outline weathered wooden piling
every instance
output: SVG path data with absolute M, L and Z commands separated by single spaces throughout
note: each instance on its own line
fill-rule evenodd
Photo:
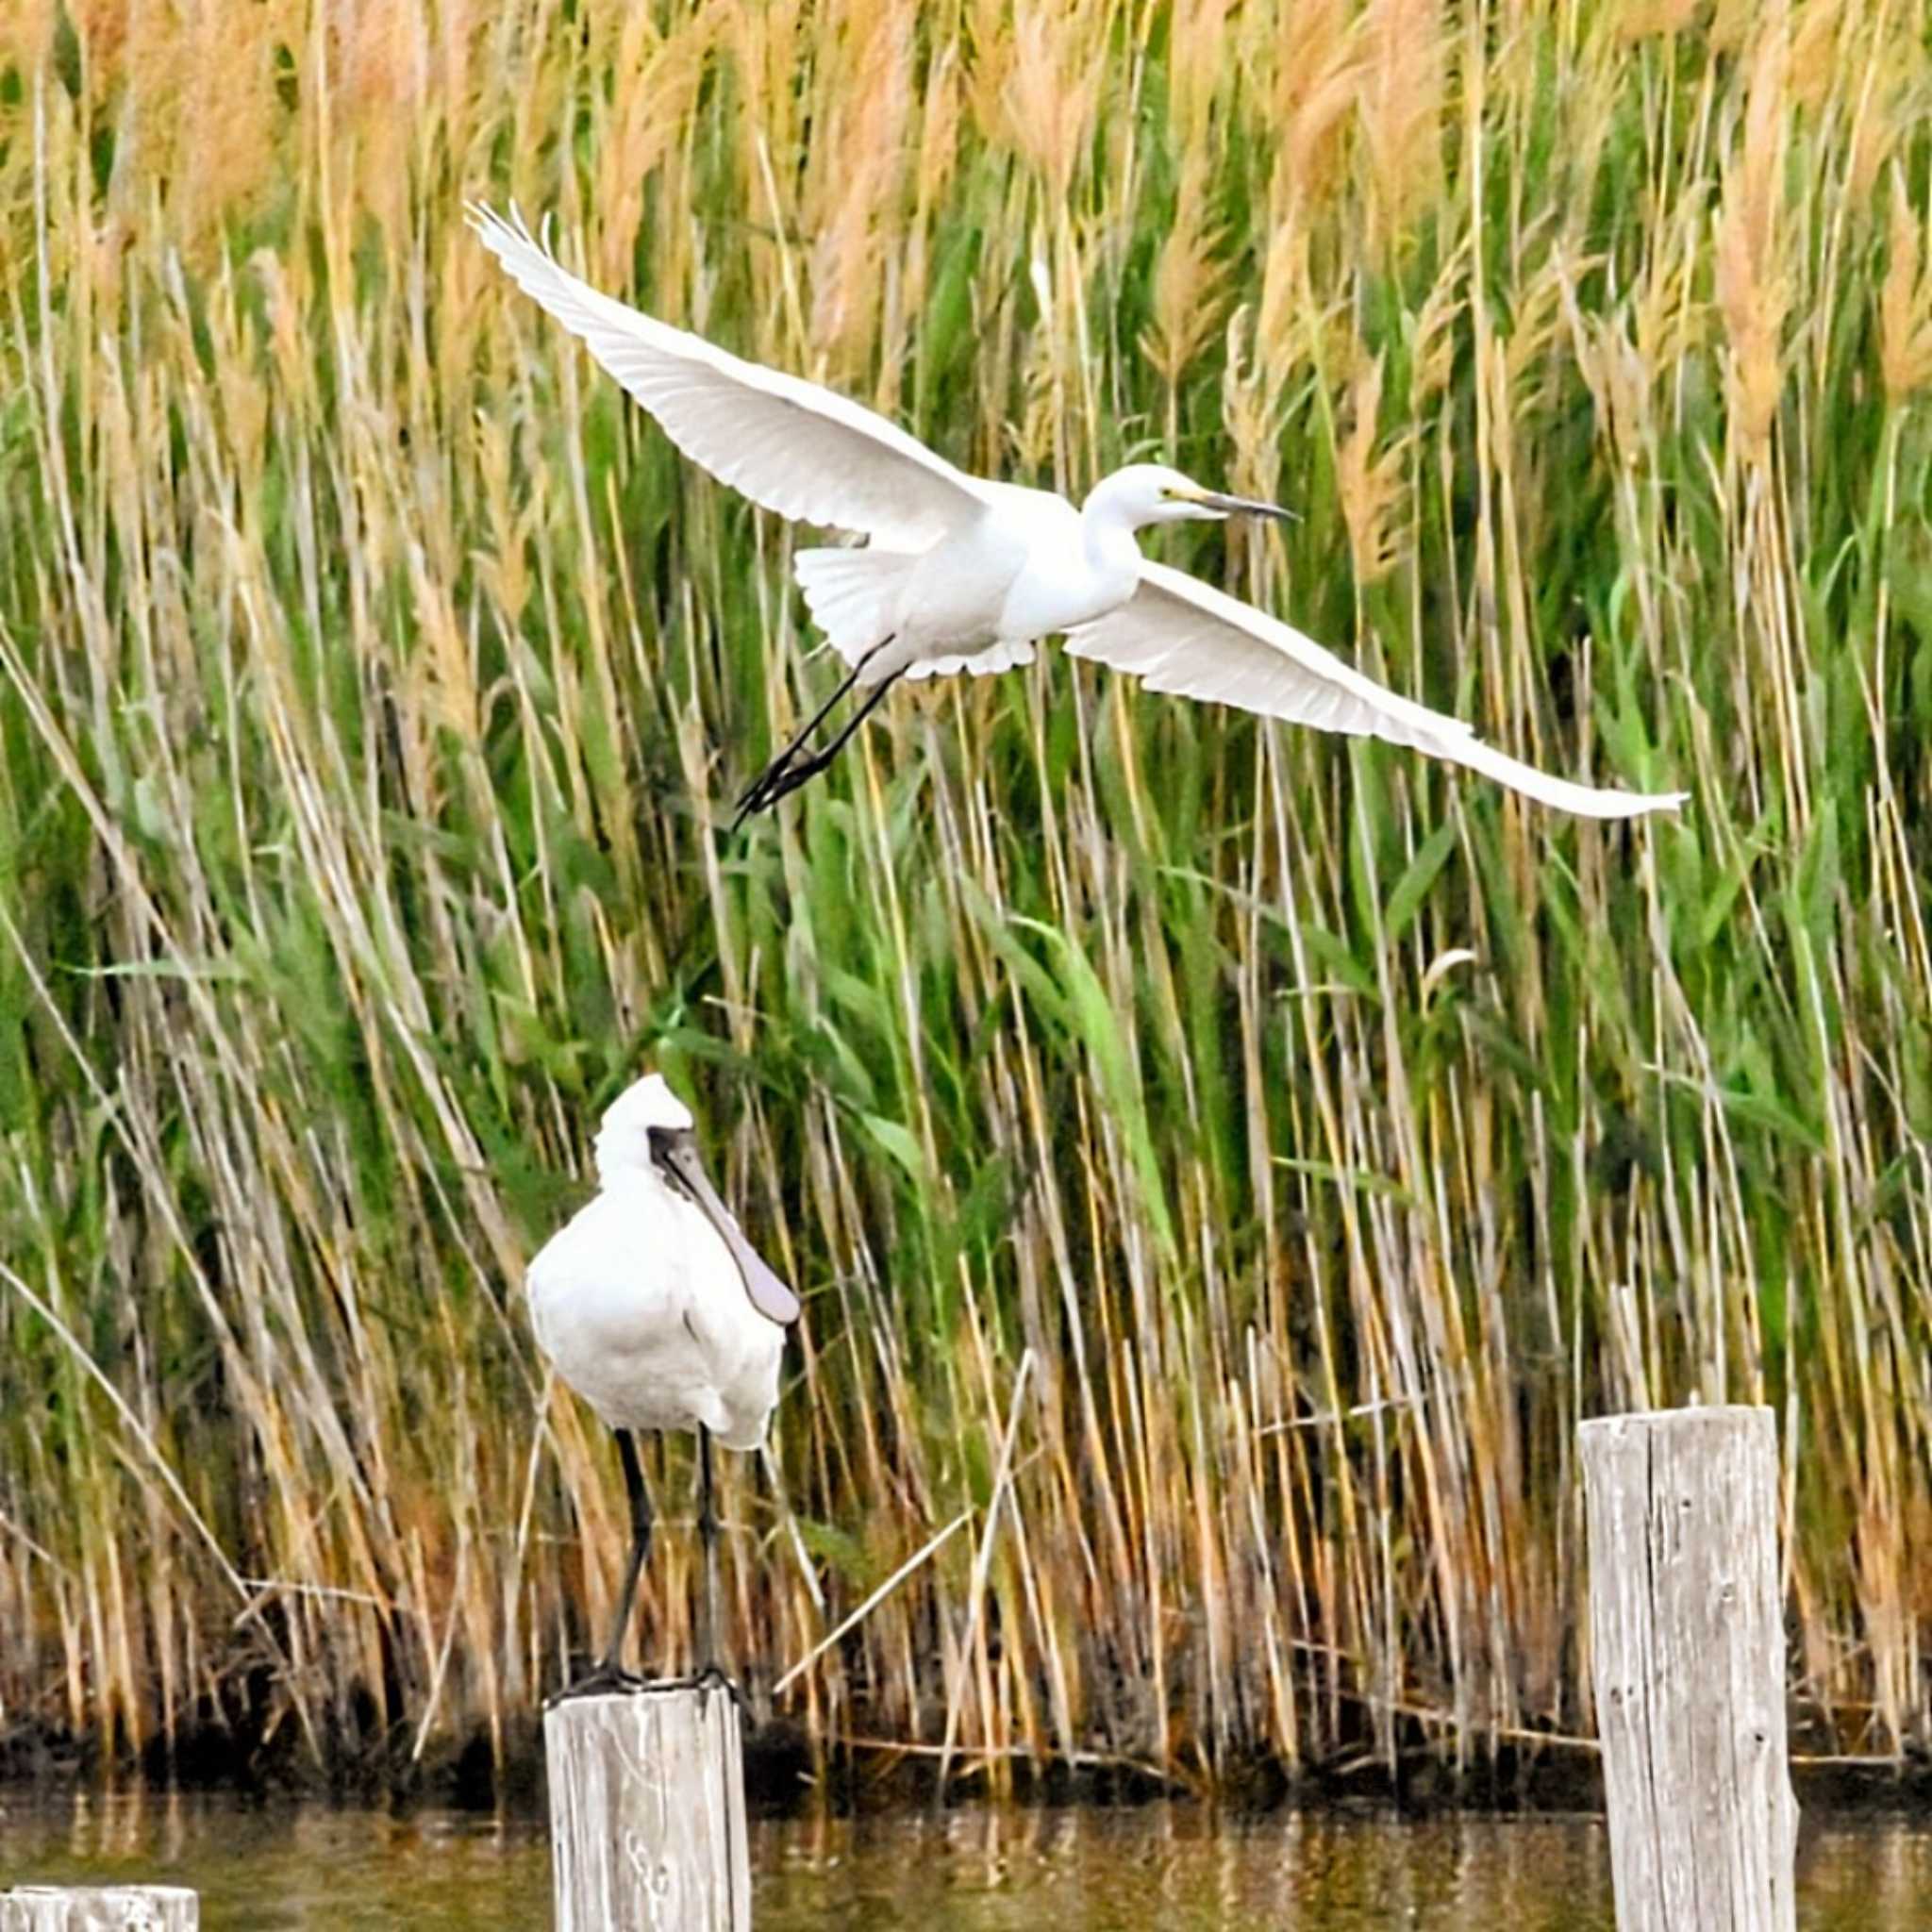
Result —
M 0 1932 L 196 1932 L 199 1925 L 199 1895 L 192 1889 L 170 1886 L 65 1887 L 26 1884 L 0 1893 Z
M 1792 1932 L 1796 1807 L 1790 1785 L 1786 1743 L 1785 1654 L 1777 1548 L 1778 1461 L 1773 1413 L 1768 1407 L 1723 1407 L 1622 1415 L 1583 1423 L 1580 1433 L 1588 1520 L 1595 1702 L 1605 1773 L 1618 1932 L 1690 1932 L 1709 1926 L 1735 1932 Z
M 568 1699 L 550 1707 L 544 1715 L 556 1932 L 747 1932 L 751 1923 L 749 1865 L 739 1714 L 734 1698 L 723 1689 L 647 1685 L 638 1691 Z

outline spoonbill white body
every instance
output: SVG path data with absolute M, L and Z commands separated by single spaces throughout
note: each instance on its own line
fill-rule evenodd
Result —
M 605 1657 L 591 1675 L 571 1686 L 568 1695 L 628 1685 L 618 1657 L 650 1541 L 652 1514 L 633 1438 L 639 1430 L 694 1430 L 700 1441 L 699 1531 L 706 1550 L 706 1596 L 698 1646 L 706 1672 L 711 1671 L 716 1524 L 711 1511 L 711 1437 L 742 1451 L 759 1447 L 775 1404 L 786 1327 L 799 1313 L 798 1300 L 756 1254 L 715 1192 L 697 1156 L 692 1116 L 660 1074 L 649 1074 L 628 1089 L 607 1109 L 594 1145 L 600 1191 L 539 1253 L 526 1272 L 529 1307 L 537 1341 L 562 1377 L 616 1433 L 630 1507 L 633 1544 Z
M 812 616 L 851 671 L 842 685 L 740 800 L 740 817 L 772 804 L 825 766 L 897 679 L 998 672 L 1031 661 L 1040 638 L 1064 632 L 1069 652 L 1143 677 L 1147 687 L 1337 732 L 1371 736 L 1455 762 L 1553 808 L 1607 820 L 1676 808 L 1686 795 L 1591 787 L 1546 774 L 1482 742 L 1466 724 L 1390 691 L 1290 625 L 1179 571 L 1142 558 L 1134 532 L 1154 524 L 1289 512 L 1206 489 L 1166 466 L 1136 463 L 1101 481 L 1077 508 L 1054 492 L 968 475 L 876 413 L 818 385 L 748 361 L 608 297 L 565 270 L 522 224 L 473 205 L 469 216 L 480 238 L 522 288 L 578 338 L 690 458 L 755 502 L 788 518 L 866 535 L 866 547 L 801 550 L 793 564 Z M 805 748 L 834 705 L 856 686 L 866 696 L 824 750 Z

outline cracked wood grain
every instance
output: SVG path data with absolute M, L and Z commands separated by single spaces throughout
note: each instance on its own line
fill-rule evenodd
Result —
M 1618 1932 L 1792 1932 L 1796 1815 L 1787 1757 L 1784 1637 L 1777 1548 L 1779 1467 L 1772 1410 L 1727 1406 L 1623 1415 L 1583 1423 L 1580 1433 L 1589 1535 L 1592 1674 L 1605 1774 Z
M 558 1932 L 749 1932 L 750 1882 L 738 1709 L 728 1692 L 678 1685 L 568 1700 L 545 1711 L 544 1733 L 550 1800 L 555 1923 Z

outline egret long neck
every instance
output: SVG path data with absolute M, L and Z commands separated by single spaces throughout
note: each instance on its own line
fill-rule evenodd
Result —
M 1141 556 L 1135 535 L 1135 526 L 1105 480 L 1090 492 L 1080 510 L 1085 562 L 1095 577 L 1118 591 L 1111 602 L 1124 602 L 1139 583 Z

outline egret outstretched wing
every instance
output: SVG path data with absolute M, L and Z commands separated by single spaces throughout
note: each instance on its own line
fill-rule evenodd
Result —
M 1377 738 L 1462 765 L 1552 808 L 1589 817 L 1615 819 L 1677 808 L 1687 793 L 1644 794 L 1589 787 L 1548 775 L 1482 742 L 1467 724 L 1390 691 L 1292 627 L 1179 571 L 1148 560 L 1136 593 L 1116 610 L 1068 634 L 1068 652 L 1141 676 L 1151 690 L 1215 702 L 1329 731 Z
M 532 236 L 519 214 L 510 223 L 478 204 L 468 214 L 478 236 L 524 290 L 584 342 L 602 366 L 650 413 L 689 458 L 761 506 L 791 519 L 859 532 L 893 548 L 924 549 L 984 507 L 990 488 L 961 472 L 876 413 L 819 385 L 750 362 L 605 295 L 564 269 Z

